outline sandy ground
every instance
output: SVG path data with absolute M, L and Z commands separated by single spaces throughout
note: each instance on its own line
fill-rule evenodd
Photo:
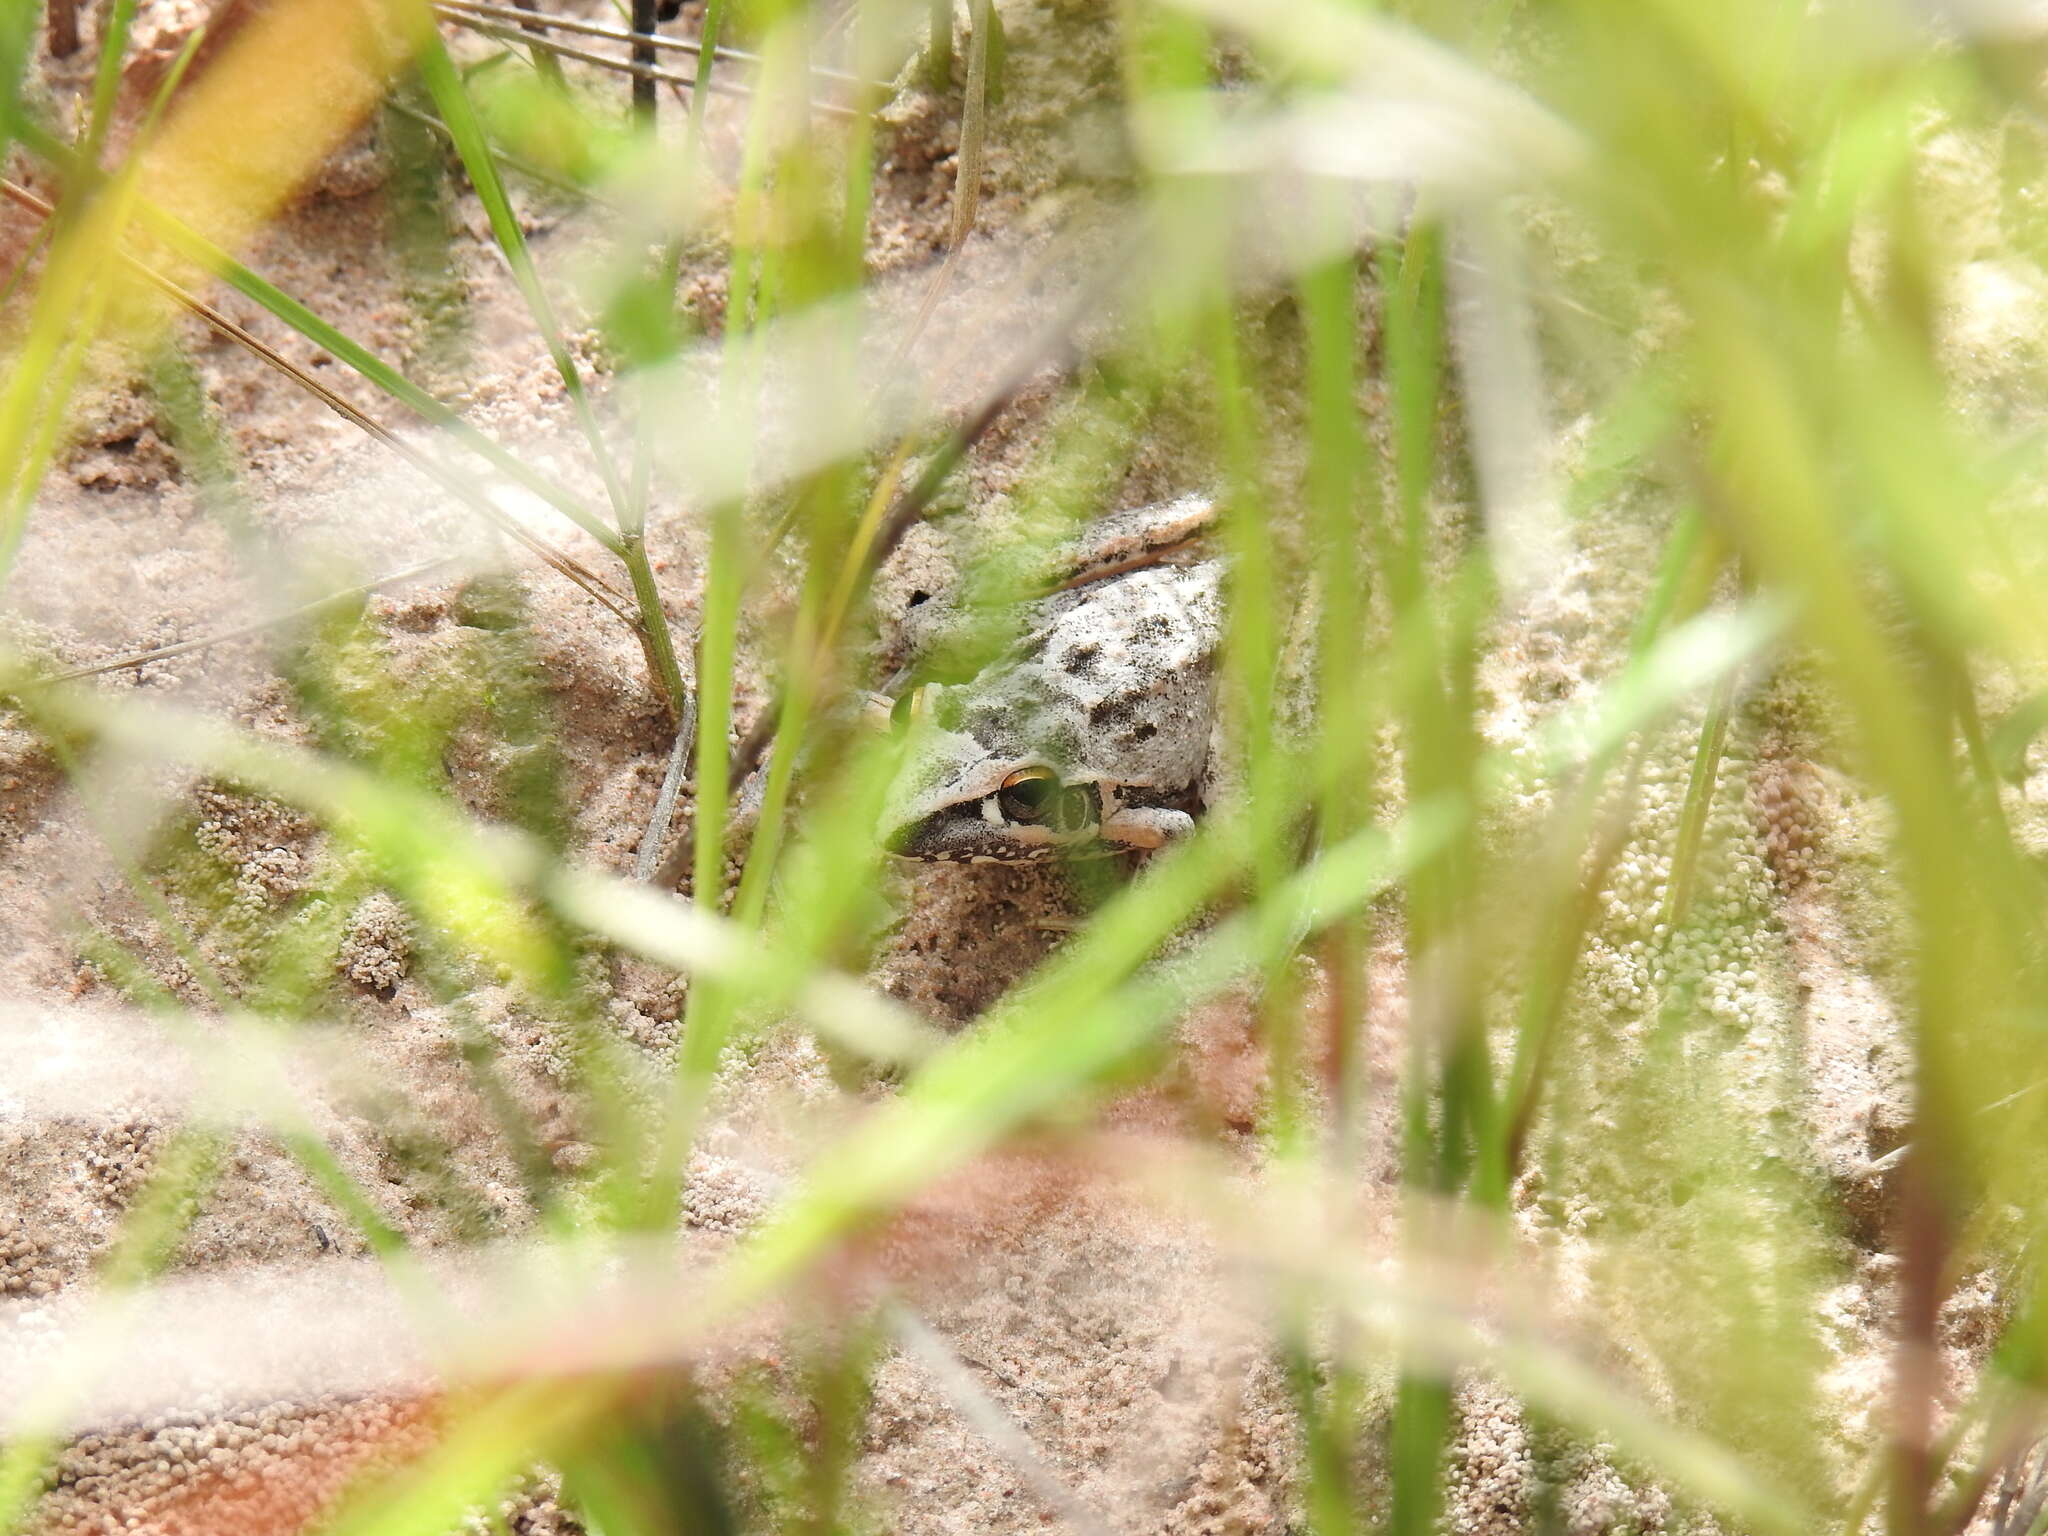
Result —
M 1293 1519 L 1294 1423 L 1267 1324 L 1206 1232 L 1104 1183 L 1022 1158 L 949 1193 L 894 1265 L 909 1297 L 1075 1501 L 1119 1532 L 1281 1531 Z M 115 382 L 96 387 L 77 438 L 47 484 L 8 594 L 8 631 L 71 666 L 218 631 L 273 610 L 280 592 L 323 593 L 446 553 L 459 563 L 374 595 L 367 609 L 391 667 L 429 692 L 479 664 L 469 572 L 504 555 L 449 498 L 238 351 L 186 323 L 179 332 L 246 468 L 246 528 L 221 517 L 181 465 L 146 394 Z M 1853 790 L 1812 738 L 1781 727 L 1767 689 L 1747 706 L 1739 773 L 1715 814 L 1717 937 L 1690 962 L 1725 1009 L 1726 1032 L 1710 1046 L 1732 1084 L 1722 1102 L 1796 1148 L 1856 1219 L 1840 1239 L 1853 1276 L 1824 1322 L 1843 1466 L 1879 1420 L 1889 1288 L 1883 1167 L 1906 1116 L 1894 1016 L 1855 887 L 1878 854 Z M 312 880 L 319 851 L 305 819 L 249 795 L 183 783 L 71 785 L 18 725 L 0 722 L 0 998 L 16 1009 L 90 1009 L 120 1002 L 110 940 L 185 1003 L 205 994 L 109 858 L 162 810 L 232 882 L 225 907 L 173 885 L 168 899 L 214 965 L 247 982 L 252 936 Z M 455 1171 L 461 1199 L 436 1198 L 387 1118 L 339 1104 L 321 1130 L 390 1220 L 427 1246 L 519 1230 L 520 1172 L 458 1060 L 466 1028 L 494 1041 L 543 1148 L 564 1168 L 585 1154 L 555 1029 L 488 989 L 449 1005 L 421 978 L 403 915 L 367 892 L 338 919 L 349 1047 L 407 1087 L 406 1119 Z M 421 1403 L 374 1396 L 230 1407 L 208 1402 L 87 1433 L 65 1448 L 41 1522 L 51 1530 L 282 1530 L 371 1462 L 399 1458 L 433 1433 Z M 629 635 L 573 588 L 530 563 L 514 565 L 536 643 L 531 664 L 559 743 L 579 857 L 628 869 L 662 774 L 669 730 Z M 47 1118 L 0 1103 L 0 1306 L 26 1317 L 85 1281 L 176 1128 L 147 1102 Z M 880 1362 L 857 1474 L 887 1528 L 909 1532 L 1033 1532 L 1067 1525 L 913 1353 L 892 1348 Z M 905 918 L 876 964 L 876 982 L 949 1028 L 962 1027 L 1055 946 L 1075 894 L 1056 872 L 935 868 L 898 872 Z M 398 257 L 376 145 L 366 139 L 263 236 L 250 262 L 380 353 L 451 370 Z M 1492 1385 L 1462 1389 L 1449 1527 L 1471 1533 L 1527 1529 L 1547 1483 L 1571 1532 L 1676 1528 L 1685 1518 L 1595 1446 L 1551 1443 Z M 758 1219 L 805 1150 L 792 1122 L 845 1109 L 827 1060 L 797 1037 L 771 1039 L 732 1063 L 689 1188 L 693 1239 L 715 1252 Z M 1494 736 L 1512 743 L 1610 669 L 1630 609 L 1600 594 L 1600 571 L 1647 568 L 1642 534 L 1623 509 L 1586 521 L 1571 577 L 1493 643 Z M 992 155 L 980 244 L 1029 254 L 1058 206 L 1048 147 L 1114 85 L 1106 49 L 1055 76 L 1036 62 L 1053 27 L 1074 31 L 1076 6 L 1005 5 L 1019 68 Z M 361 1254 L 348 1220 L 267 1139 L 237 1137 L 173 1267 L 194 1275 Z M 465 321 L 461 372 L 477 422 L 523 447 L 564 440 L 561 396 L 467 199 L 446 258 Z M 925 269 L 945 238 L 957 129 L 936 101 L 914 94 L 892 110 L 872 247 L 877 276 Z M 1185 1093 L 1134 1099 L 1112 1121 L 1154 1135 L 1199 1109 L 1250 1176 L 1260 1163 L 1249 1129 L 1265 1072 L 1241 1001 L 1190 1018 L 1180 1040 Z M 1677 750 L 1649 775 L 1587 980 L 1627 1057 L 1629 997 L 1653 979 L 1633 928 L 1667 879 L 1685 763 Z M 109 677 L 104 687 L 178 698 L 285 740 L 311 739 L 263 636 Z M 1598 1218 L 1537 1178 L 1517 1194 L 1520 1225 L 1567 1289 L 1600 1291 L 1580 1234 Z M 650 1058 L 674 1048 L 681 987 L 652 968 L 619 961 L 609 973 L 611 1022 Z M 1031 399 L 980 451 L 967 479 L 969 508 L 1000 504 L 1032 447 L 1045 402 Z M 680 516 L 656 522 L 649 539 L 678 631 L 690 633 L 702 580 L 700 531 Z M 1402 1023 L 1402 957 L 1389 945 L 1376 957 L 1368 1029 L 1379 1086 L 1392 1081 Z M 880 584 L 885 607 L 945 568 L 946 539 L 921 531 Z M 552 272 L 576 258 L 576 212 L 534 199 L 535 249 Z M 494 742 L 474 739 L 448 763 L 456 788 L 487 814 Z M 569 1525 L 543 1478 L 505 1509 L 523 1533 Z M 144 3 L 144 53 L 172 49 L 191 7 Z M 1170 461 L 1143 460 L 1120 495 L 1131 503 L 1178 489 Z M 90 68 L 85 55 L 38 63 L 43 88 L 68 100 Z M 723 279 L 708 260 L 683 285 L 689 302 L 715 322 Z M 238 307 L 256 330 L 345 389 L 342 370 Z M 1796 1126 L 1772 1118 L 1788 1061 L 1797 1071 Z M 1965 1372 L 1979 1328 L 1956 1316 L 1953 1369 Z M 0 213 L 0 259 L 22 248 L 25 221 Z M 1395 1138 L 1380 1134 L 1361 1174 L 1384 1179 Z M 561 546 L 596 565 L 597 546 L 556 526 Z M 730 155 L 737 125 L 721 107 L 713 128 Z

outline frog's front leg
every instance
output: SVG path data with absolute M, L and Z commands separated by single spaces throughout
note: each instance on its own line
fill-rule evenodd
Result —
M 1102 838 L 1108 843 L 1133 850 L 1155 850 L 1192 832 L 1194 825 L 1193 819 L 1187 812 L 1163 807 L 1134 806 L 1118 808 L 1103 819 L 1100 830 Z

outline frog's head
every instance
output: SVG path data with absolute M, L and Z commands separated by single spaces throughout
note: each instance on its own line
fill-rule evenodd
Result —
M 1018 863 L 1057 857 L 1089 857 L 1157 847 L 1192 828 L 1192 818 L 1179 809 L 1125 804 L 1121 785 L 1060 769 L 1046 754 L 994 748 L 968 733 L 921 721 L 914 729 L 882 819 L 883 843 L 898 856 L 925 861 L 972 863 Z
M 899 856 L 928 861 L 955 862 L 1021 862 L 1042 859 L 1068 852 L 1109 852 L 1099 846 L 1100 801 L 1094 784 L 1063 784 L 1056 770 L 1043 763 L 1012 764 L 986 759 L 974 771 L 932 786 L 930 792 L 903 806 L 885 825 L 886 845 Z

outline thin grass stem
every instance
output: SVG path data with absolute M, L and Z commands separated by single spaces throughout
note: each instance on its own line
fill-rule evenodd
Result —
M 514 0 L 511 10 L 526 13 L 527 19 L 521 21 L 522 28 L 529 36 L 544 37 L 547 25 L 538 0 Z M 555 87 L 564 88 L 566 83 L 559 61 L 543 49 L 534 49 L 531 53 L 531 60 L 537 73 Z
M 636 82 L 671 84 L 696 92 L 697 78 L 631 59 L 621 59 L 556 40 L 524 37 L 515 27 L 450 9 L 446 12 L 448 19 L 494 40 L 530 46 L 556 57 L 594 65 L 633 77 Z M 750 99 L 754 94 L 752 87 L 713 78 L 707 80 L 702 90 L 708 94 Z M 852 118 L 854 110 L 833 101 L 811 100 L 810 109 L 820 115 L 837 118 Z M 701 54 L 697 74 L 708 74 L 709 65 Z
M 542 283 L 480 119 L 468 96 L 467 88 L 436 33 L 427 35 L 415 56 L 416 66 L 444 122 L 449 126 L 458 154 L 484 207 L 494 236 L 553 361 L 610 498 L 615 520 L 628 517 L 629 499 L 609 445 L 593 413 L 582 375 L 570 350 L 563 327 Z M 672 696 L 671 703 L 680 710 L 680 698 Z
M 27 337 L 5 389 L 0 389 L 0 586 L 13 566 L 33 504 L 67 419 L 68 405 L 115 298 L 110 267 L 139 200 L 141 153 L 132 151 L 122 169 L 100 183 L 73 223 L 68 209 L 54 240 Z M 119 58 L 134 9 L 133 0 L 115 0 L 103 44 L 86 159 L 96 166 L 99 146 L 94 134 L 103 133 L 117 83 Z M 137 132 L 136 145 L 145 146 L 203 39 L 203 28 L 189 37 L 160 84 Z
M 1710 696 L 1691 768 L 1664 906 L 1659 919 L 1673 933 L 1687 920 L 1692 903 L 1700 857 L 1718 777 L 1733 701 L 1733 683 L 1724 679 Z
M 650 129 L 654 124 L 658 97 L 655 80 L 648 74 L 640 71 L 650 70 L 655 66 L 657 55 L 654 41 L 656 30 L 656 0 L 632 0 L 631 33 L 632 62 L 636 67 L 632 82 L 632 92 L 635 112 Z
M 701 157 L 705 117 L 709 99 L 715 88 L 712 71 L 712 59 L 724 56 L 719 47 L 728 0 L 708 0 L 701 21 L 696 69 L 689 82 L 690 90 L 688 147 L 693 159 Z
M 132 670 L 165 660 L 255 636 L 308 619 L 350 607 L 367 596 L 441 570 L 454 563 L 458 556 L 447 555 L 414 565 L 382 578 L 341 590 L 275 616 L 216 633 L 152 648 L 108 661 L 64 671 L 35 681 L 33 688 L 49 687 L 124 670 Z
M 614 554 L 618 552 L 618 534 L 580 498 L 549 480 L 454 411 L 299 301 L 173 217 L 144 200 L 137 205 L 138 220 L 182 257 L 221 279 L 434 426 L 447 431 L 513 481 L 551 505 Z M 79 160 L 68 146 L 31 124 L 23 127 L 23 143 L 62 173 L 68 190 L 96 183 L 99 174 Z
M 90 163 L 98 164 L 111 126 L 120 84 L 121 67 L 137 9 L 136 0 L 112 0 L 107 7 L 95 72 L 88 120 L 80 151 Z M 158 106 L 168 99 L 169 91 L 158 94 Z
M 928 0 L 928 38 L 925 67 L 927 89 L 941 93 L 951 88 L 952 81 L 954 50 L 954 0 Z
M 543 541 L 508 516 L 472 482 L 384 426 L 211 305 L 133 257 L 122 256 L 128 268 L 206 324 L 295 383 L 449 491 L 478 514 L 584 590 L 630 627 L 636 626 L 631 614 L 619 605 L 617 590 L 571 557 Z M 0 194 L 48 218 L 50 205 L 14 183 L 0 180 Z
M 708 53 L 718 62 L 739 64 L 759 68 L 765 61 L 759 53 L 716 45 L 717 29 L 710 26 L 708 16 L 698 39 L 672 37 L 656 32 L 636 39 L 635 33 L 568 15 L 552 14 L 526 19 L 509 7 L 480 0 L 434 0 L 435 9 L 455 19 L 453 13 L 592 37 L 628 45 L 643 45 L 659 51 L 673 51 L 699 58 Z M 813 63 L 808 67 L 811 77 L 843 86 L 886 90 L 891 83 Z

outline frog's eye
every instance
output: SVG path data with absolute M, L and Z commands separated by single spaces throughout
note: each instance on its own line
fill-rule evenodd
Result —
M 1005 816 L 1014 822 L 1033 823 L 1043 821 L 1051 812 L 1060 794 L 1059 780 L 1050 768 L 1032 767 L 1013 772 L 1004 779 L 998 793 L 998 803 Z
M 890 709 L 891 724 L 898 730 L 904 729 L 914 720 L 923 718 L 930 712 L 931 702 L 930 693 L 931 685 L 927 684 L 910 689 L 894 701 Z

